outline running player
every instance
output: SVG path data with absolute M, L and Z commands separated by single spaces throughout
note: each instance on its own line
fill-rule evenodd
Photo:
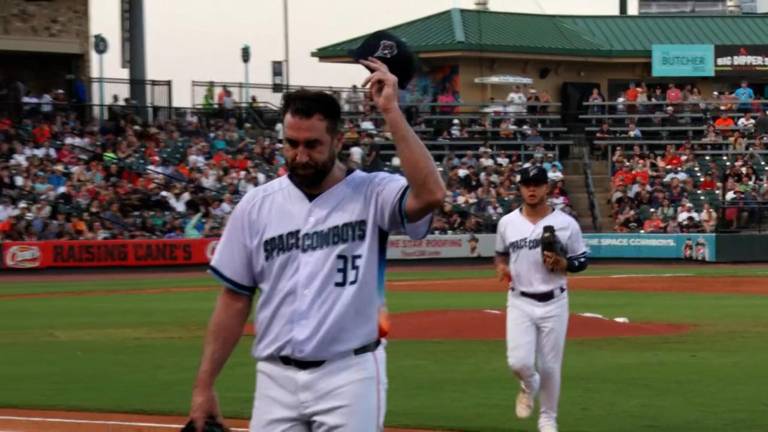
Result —
M 521 418 L 528 418 L 533 411 L 535 396 L 539 395 L 540 407 L 538 426 L 540 432 L 557 432 L 557 409 L 560 390 L 561 370 L 569 312 L 567 291 L 566 272 L 581 272 L 587 267 L 587 253 L 578 223 L 570 216 L 549 206 L 547 200 L 549 185 L 546 169 L 537 166 L 522 169 L 519 182 L 523 200 L 521 208 L 503 217 L 497 226 L 496 265 L 500 279 L 508 283 L 507 326 L 506 332 L 508 365 L 520 381 L 521 387 L 516 400 L 516 415 Z M 558 239 L 565 249 L 567 258 L 551 252 L 541 252 L 541 236 L 546 226 L 552 226 Z

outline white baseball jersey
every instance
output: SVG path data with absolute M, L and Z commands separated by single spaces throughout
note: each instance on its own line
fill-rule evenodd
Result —
M 404 209 L 408 188 L 404 177 L 385 173 L 365 173 L 355 170 L 333 187 L 311 200 L 285 176 L 250 191 L 238 204 L 230 217 L 215 252 L 210 269 L 228 288 L 244 295 L 252 295 L 259 289 L 259 298 L 255 308 L 256 338 L 251 352 L 258 359 L 287 356 L 303 360 L 330 360 L 351 354 L 355 349 L 378 339 L 378 314 L 383 298 L 387 236 L 390 231 L 403 230 L 413 238 L 423 238 L 429 231 L 431 215 L 415 223 L 405 223 Z
M 541 238 L 544 226 L 550 225 L 554 226 L 556 235 L 567 250 L 568 259 L 586 259 L 587 253 L 580 228 L 575 219 L 559 210 L 555 210 L 534 225 L 522 215 L 521 210 L 518 209 L 506 215 L 499 221 L 497 229 L 496 253 L 509 254 L 509 265 L 512 278 L 512 285 L 517 290 L 534 293 L 549 291 L 560 287 L 567 288 L 567 279 L 565 273 L 549 271 L 543 264 L 541 245 Z

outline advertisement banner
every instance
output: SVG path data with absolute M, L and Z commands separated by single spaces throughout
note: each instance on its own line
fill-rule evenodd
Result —
M 715 249 L 716 243 L 714 234 L 624 234 L 620 233 L 594 234 L 584 234 L 586 244 L 589 251 L 589 256 L 593 258 L 638 258 L 679 259 L 701 261 L 716 261 Z
M 768 46 L 764 45 L 719 45 L 715 47 L 715 71 L 718 76 L 764 76 L 768 69 Z
M 463 235 L 433 235 L 421 240 L 413 240 L 405 236 L 393 236 L 388 240 L 387 259 L 418 259 L 441 258 L 460 258 L 491 257 L 495 256 L 495 234 L 480 234 L 474 235 L 467 234 Z
M 192 240 L 124 240 L 78 241 L 16 242 L 2 243 L 3 268 L 15 269 L 39 269 L 51 267 L 84 267 L 184 265 L 207 264 L 212 256 L 219 239 L 196 239 Z
M 715 49 L 713 45 L 652 45 L 652 76 L 657 77 L 711 77 L 715 75 L 715 63 L 714 59 L 715 55 Z

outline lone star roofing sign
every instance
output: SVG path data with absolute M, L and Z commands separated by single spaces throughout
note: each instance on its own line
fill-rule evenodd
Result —
M 719 45 L 715 47 L 715 71 L 718 76 L 746 76 L 765 75 L 768 71 L 768 46 L 762 45 Z
M 715 50 L 713 45 L 652 45 L 652 75 L 655 77 L 711 77 L 715 75 L 714 66 L 714 54 Z

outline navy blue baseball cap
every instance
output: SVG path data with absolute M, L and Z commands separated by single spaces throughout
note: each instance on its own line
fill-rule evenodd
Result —
M 540 166 L 530 166 L 521 170 L 519 183 L 525 185 L 539 185 L 548 184 L 549 180 L 546 170 Z
M 384 63 L 388 68 L 392 74 L 398 78 L 398 86 L 401 90 L 406 88 L 416 72 L 416 61 L 415 57 L 406 44 L 402 40 L 390 33 L 385 31 L 378 31 L 365 38 L 361 45 L 357 48 L 348 52 L 356 62 L 362 59 L 366 61 L 369 57 L 373 57 Z

